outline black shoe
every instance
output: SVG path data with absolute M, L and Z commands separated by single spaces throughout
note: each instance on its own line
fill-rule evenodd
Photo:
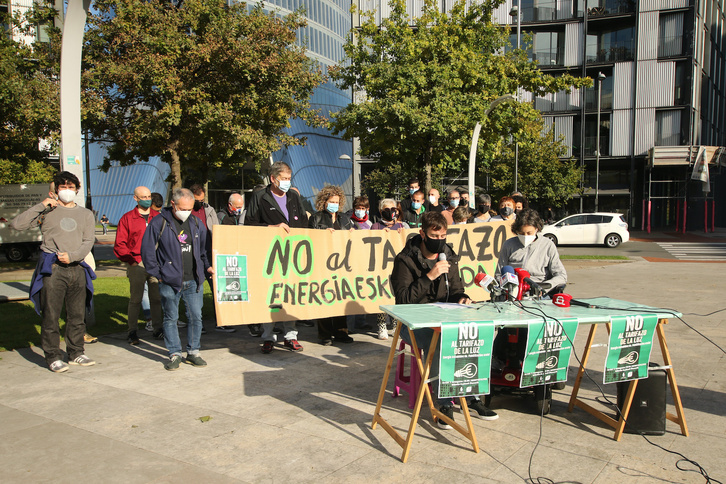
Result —
M 258 324 L 249 324 L 248 327 L 250 335 L 254 337 L 261 337 L 263 333 L 262 325 Z
M 185 360 L 185 363 L 195 366 L 202 367 L 207 365 L 206 361 L 201 358 L 198 354 L 188 354 Z
M 484 420 L 495 420 L 499 418 L 498 414 L 491 410 L 479 399 L 473 399 L 468 402 L 468 407 L 470 415 L 477 417 Z
M 331 346 L 332 344 L 332 339 L 328 338 L 322 338 L 324 339 L 320 339 L 320 344 L 324 346 Z
M 440 412 L 454 421 L 454 410 L 453 406 L 449 405 L 442 405 L 439 409 Z M 453 427 L 441 419 L 437 419 L 437 426 L 441 429 L 447 430 L 451 430 Z
M 166 362 L 164 366 L 166 370 L 171 371 L 178 370 L 182 359 L 181 356 L 177 355 L 173 355 L 168 362 Z
M 340 334 L 336 334 L 334 338 L 335 342 L 344 343 L 353 343 L 354 341 L 355 340 L 346 333 L 338 333 Z
M 139 345 L 140 342 L 136 331 L 130 331 L 128 334 L 128 343 L 132 345 Z
M 272 352 L 274 348 L 274 342 L 272 341 L 265 341 L 262 346 L 260 351 L 264 354 L 268 354 Z
M 160 340 L 164 339 L 164 335 L 163 330 L 153 331 L 152 335 L 154 339 Z

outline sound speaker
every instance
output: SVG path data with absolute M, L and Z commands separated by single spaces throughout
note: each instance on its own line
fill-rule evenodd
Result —
M 630 409 L 624 432 L 629 433 L 652 435 L 665 435 L 666 415 L 666 396 L 667 376 L 665 370 L 649 370 L 649 378 L 639 380 Z M 622 408 L 630 382 L 618 382 L 617 387 L 617 406 Z M 651 366 L 659 366 L 652 363 Z

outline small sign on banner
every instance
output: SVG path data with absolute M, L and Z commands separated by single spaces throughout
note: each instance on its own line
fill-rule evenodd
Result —
M 216 296 L 218 302 L 249 302 L 247 264 L 247 255 L 218 255 L 216 257 Z
M 609 339 L 608 355 L 606 360 L 603 383 L 610 383 L 640 379 L 648 377 L 648 367 L 652 346 L 653 338 L 658 319 L 656 315 L 649 314 L 645 315 L 611 316 L 611 331 Z
M 579 321 L 575 318 L 556 320 L 550 320 L 540 323 L 532 323 L 528 324 L 527 349 L 522 368 L 522 375 L 520 381 L 520 387 L 527 387 L 535 385 L 550 384 L 567 380 L 567 374 L 572 347 Z
M 439 381 L 439 398 L 473 396 L 477 395 L 488 394 L 490 390 L 491 359 L 494 334 L 494 322 L 488 322 L 471 322 L 443 323 L 441 330 L 441 343 Z

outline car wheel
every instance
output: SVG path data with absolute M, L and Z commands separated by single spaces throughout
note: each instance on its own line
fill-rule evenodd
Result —
M 558 243 L 556 236 L 555 236 L 551 234 L 544 234 L 544 236 L 553 242 L 553 244 L 557 245 L 557 241 Z
M 27 259 L 29 255 L 27 250 L 20 246 L 10 246 L 6 251 L 6 256 L 9 262 L 19 262 L 23 261 Z
M 619 246 L 621 242 L 621 238 L 618 234 L 612 233 L 608 235 L 607 235 L 605 239 L 605 246 L 611 248 L 615 248 Z

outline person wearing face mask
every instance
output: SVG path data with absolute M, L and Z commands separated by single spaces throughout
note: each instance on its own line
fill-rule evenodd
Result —
M 453 225 L 453 212 L 460 204 L 461 199 L 460 194 L 458 190 L 452 190 L 448 195 L 448 208 L 442 212 L 442 213 L 446 220 L 449 225 Z
M 96 362 L 84 354 L 84 343 L 86 307 L 91 304 L 93 293 L 93 280 L 96 276 L 91 267 L 85 261 L 95 242 L 95 217 L 91 211 L 74 203 L 80 188 L 80 180 L 73 174 L 64 170 L 54 176 L 52 195 L 19 215 L 10 224 L 15 230 L 23 230 L 40 225 L 42 237 L 39 260 L 31 282 L 30 299 L 35 305 L 36 312 L 41 316 L 41 345 L 50 370 L 57 373 L 67 371 L 70 365 L 93 366 Z M 63 359 L 63 354 L 60 349 L 60 335 L 59 320 L 64 304 L 66 311 L 65 341 L 68 364 Z
M 491 205 L 491 197 L 487 194 L 481 194 L 476 196 L 476 211 L 472 217 L 467 221 L 470 223 L 479 223 L 488 222 L 492 216 L 489 212 Z
M 514 202 L 514 211 L 515 215 L 519 213 L 524 209 L 529 208 L 528 203 L 525 197 L 521 195 L 513 195 L 512 198 Z
M 352 221 L 342 210 L 345 205 L 345 196 L 343 191 L 339 186 L 329 185 L 321 189 L 317 194 L 315 206 L 317 212 L 312 215 L 309 222 L 309 228 L 313 229 L 344 230 L 351 230 L 355 228 Z M 351 343 L 355 340 L 347 333 L 347 316 L 336 316 L 334 317 L 322 318 L 318 320 L 318 337 L 322 345 L 327 346 L 337 343 Z
M 420 190 L 420 181 L 416 178 L 412 178 L 408 180 L 407 190 L 408 188 L 408 195 L 400 202 L 401 208 L 401 212 L 404 213 L 409 209 L 413 201 L 413 196 L 416 192 Z
M 428 212 L 424 214 L 419 234 L 409 239 L 404 248 L 395 258 L 390 281 L 394 294 L 396 304 L 423 304 L 437 302 L 452 302 L 462 304 L 471 304 L 471 300 L 465 292 L 458 265 L 460 258 L 446 242 L 448 224 L 442 214 L 437 212 Z M 472 415 L 487 420 L 493 420 L 498 418 L 497 414 L 486 407 L 479 398 L 471 398 L 468 409 Z M 434 332 L 431 328 L 413 330 L 418 346 L 424 350 L 424 360 L 427 354 Z M 451 398 L 437 399 L 439 410 L 450 418 L 454 419 L 454 406 Z M 439 345 L 433 358 L 430 375 L 433 379 L 438 375 L 440 354 Z M 432 395 L 438 395 L 438 378 L 432 381 Z M 411 344 L 408 330 L 400 332 L 402 339 Z M 442 421 L 437 421 L 439 428 L 451 430 L 451 426 Z M 446 255 L 445 260 L 438 260 L 441 253 Z M 445 273 L 448 278 L 448 284 L 443 276 Z
M 359 196 L 354 199 L 353 210 L 349 215 L 356 229 L 361 230 L 367 230 L 371 228 L 372 224 L 369 217 L 370 202 L 367 196 Z
M 372 224 L 371 229 L 374 230 L 401 230 L 410 228 L 406 223 L 400 221 L 401 215 L 401 211 L 399 205 L 394 199 L 387 198 L 380 201 L 379 206 L 379 211 L 381 215 L 380 221 Z
M 514 220 L 516 216 L 514 212 L 515 205 L 514 200 L 510 197 L 505 196 L 500 199 L 498 207 L 498 215 L 491 217 L 490 221 Z
M 404 210 L 402 220 L 405 223 L 411 228 L 419 228 L 421 225 L 421 219 L 426 210 L 424 206 L 424 195 L 423 191 L 419 190 L 412 195 L 412 201 L 409 205 L 408 209 Z
M 147 227 L 152 219 L 160 214 L 152 208 L 151 191 L 143 185 L 135 188 L 133 198 L 136 204 L 134 208 L 123 215 L 119 221 L 113 250 L 117 258 L 126 264 L 126 271 L 129 282 L 128 323 L 128 342 L 132 345 L 138 345 L 140 341 L 138 337 L 138 319 L 145 288 L 147 285 L 150 306 L 153 337 L 158 340 L 163 338 L 161 301 L 160 297 L 158 280 L 147 272 L 141 259 L 141 247 L 142 239 Z
M 434 211 L 441 212 L 445 210 L 442 204 L 439 203 L 440 198 L 440 194 L 438 190 L 433 188 L 428 191 L 428 197 L 424 205 L 426 211 Z
M 169 353 L 169 360 L 165 365 L 165 369 L 171 371 L 178 369 L 182 360 L 182 348 L 177 325 L 180 300 L 183 298 L 188 318 L 187 329 L 186 363 L 195 366 L 204 366 L 208 364 L 200 357 L 200 345 L 202 325 L 203 285 L 207 275 L 214 273 L 207 255 L 207 229 L 197 217 L 191 215 L 195 200 L 191 190 L 178 188 L 172 192 L 171 207 L 163 208 L 159 216 L 155 217 L 150 221 L 142 239 L 141 252 L 142 261 L 148 273 L 159 281 L 159 289 L 163 310 L 163 329 L 165 345 Z
M 220 225 L 243 225 L 246 213 L 244 209 L 244 197 L 238 193 L 232 193 L 229 198 L 227 206 L 217 214 Z
M 459 190 L 460 194 L 460 201 L 459 206 L 470 208 L 469 193 L 465 191 L 461 190 Z
M 500 268 L 506 266 L 524 269 L 530 273 L 530 278 L 545 290 L 547 290 L 567 284 L 567 274 L 554 243 L 547 238 L 539 235 L 544 225 L 537 211 L 530 209 L 525 209 L 517 215 L 511 227 L 512 233 L 516 236 L 505 241 L 500 251 L 496 273 L 500 274 Z

